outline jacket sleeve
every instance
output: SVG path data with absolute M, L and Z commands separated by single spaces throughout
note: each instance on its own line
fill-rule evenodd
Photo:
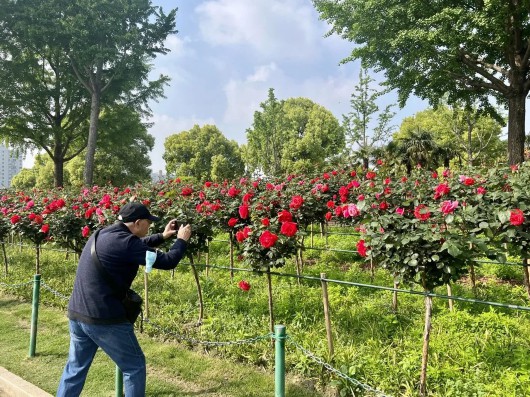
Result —
M 163 237 L 162 233 L 159 233 L 144 237 L 140 239 L 148 246 L 151 247 L 156 247 L 163 243 L 165 241 Z
M 185 240 L 178 238 L 171 247 L 168 252 L 157 251 L 157 257 L 155 263 L 153 264 L 153 268 L 169 270 L 175 268 L 183 257 L 184 257 L 187 245 L 187 243 Z M 144 262 L 145 265 L 145 259 Z

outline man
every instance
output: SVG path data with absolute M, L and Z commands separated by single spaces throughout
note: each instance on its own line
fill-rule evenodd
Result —
M 122 286 L 124 291 L 130 287 L 138 271 L 140 265 L 146 265 L 146 251 L 155 252 L 154 248 L 175 234 L 177 238 L 167 253 L 156 251 L 156 259 L 152 267 L 160 269 L 174 269 L 183 257 L 191 232 L 191 225 L 181 225 L 177 232 L 174 221 L 170 221 L 162 233 L 146 237 L 151 223 L 160 220 L 151 214 L 146 206 L 137 202 L 130 202 L 119 210 L 118 222 L 101 230 L 98 234 L 95 246 L 98 259 L 106 274 L 96 265 L 91 252 L 94 241 L 94 234 L 90 237 L 80 256 L 73 290 L 68 306 L 68 317 L 70 321 L 70 340 L 69 356 L 61 378 L 57 393 L 57 397 L 72 397 L 79 396 L 83 388 L 87 374 L 96 352 L 99 347 L 113 360 L 123 373 L 125 397 L 145 397 L 146 373 L 145 357 L 134 333 L 133 325 L 126 319 L 124 306 L 121 301 L 123 297 L 118 295 L 107 278 L 112 277 L 113 284 Z

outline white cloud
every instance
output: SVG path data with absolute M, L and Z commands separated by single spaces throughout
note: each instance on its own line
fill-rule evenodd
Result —
M 254 74 L 249 76 L 248 75 L 247 81 L 252 82 L 265 82 L 270 79 L 271 74 L 275 72 L 277 68 L 276 64 L 273 62 L 269 64 L 257 67 Z
M 210 0 L 202 3 L 195 9 L 200 18 L 199 27 L 204 40 L 214 46 L 244 45 L 250 47 L 256 54 L 265 58 L 300 59 L 310 59 L 318 56 L 318 48 L 316 44 L 322 37 L 326 30 L 325 25 L 318 20 L 318 16 L 309 0 Z
M 167 49 L 171 50 L 167 56 L 172 58 L 185 56 L 187 52 L 192 52 L 192 49 L 187 45 L 192 41 L 187 36 L 182 38 L 175 34 L 173 34 L 168 36 L 164 44 Z

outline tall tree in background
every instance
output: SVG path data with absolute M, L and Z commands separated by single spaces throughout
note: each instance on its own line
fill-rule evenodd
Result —
M 331 31 L 356 44 L 348 61 L 354 59 L 361 59 L 366 66 L 385 73 L 389 88 L 398 89 L 400 106 L 404 105 L 411 93 L 436 105 L 446 94 L 450 104 L 461 102 L 468 104 L 477 103 L 491 114 L 500 117 L 491 103 L 491 99 L 508 107 L 508 163 L 513 164 L 523 162 L 524 155 L 526 98 L 530 89 L 530 9 L 527 1 L 516 0 L 466 1 L 443 0 L 433 2 L 374 0 L 312 0 L 322 18 L 332 25 Z
M 53 162 L 54 186 L 62 186 L 64 164 L 79 154 L 86 145 L 90 100 L 72 72 L 70 63 L 62 50 L 68 41 L 57 32 L 56 25 L 47 22 L 56 19 L 58 1 L 49 0 L 23 1 L 0 0 L 0 109 L 0 137 L 10 144 L 26 149 L 44 150 Z
M 344 131 L 336 118 L 330 111 L 306 98 L 291 98 L 280 101 L 274 96 L 274 89 L 270 88 L 267 101 L 260 104 L 262 111 L 256 111 L 252 128 L 247 130 L 247 144 L 244 150 L 245 162 L 250 172 L 280 177 L 288 173 L 309 173 L 322 170 L 344 147 Z
M 233 179 L 242 175 L 244 171 L 244 166 L 239 147 L 235 141 L 227 139 L 215 125 L 194 125 L 192 129 L 168 136 L 164 142 L 165 151 L 163 157 L 166 163 L 166 172 L 181 177 L 191 177 L 197 181 Z
M 94 184 L 100 185 L 111 184 L 115 186 L 133 185 L 139 182 L 146 182 L 151 180 L 149 153 L 154 145 L 154 137 L 147 133 L 148 125 L 142 122 L 138 113 L 124 106 L 115 105 L 111 108 L 105 107 L 101 113 L 99 143 L 95 158 L 95 173 Z M 53 184 L 53 164 L 49 156 L 37 155 L 32 169 L 24 169 L 12 179 L 12 185 L 17 188 L 37 187 L 42 188 L 51 188 Z M 65 165 L 64 174 L 64 187 L 80 187 L 84 185 L 83 177 L 84 161 L 84 156 L 77 156 Z
M 67 49 L 67 54 L 76 76 L 91 96 L 90 126 L 85 160 L 84 181 L 85 185 L 91 185 L 93 181 L 95 151 L 97 146 L 98 122 L 102 103 L 110 103 L 120 100 L 136 107 L 137 111 L 146 105 L 148 99 L 163 96 L 163 87 L 168 81 L 167 76 L 160 76 L 159 80 L 149 81 L 151 66 L 148 62 L 159 54 L 166 54 L 169 50 L 163 46 L 168 35 L 176 33 L 175 24 L 176 8 L 166 15 L 160 7 L 153 7 L 150 0 L 76 0 L 65 4 L 58 21 L 61 29 L 70 39 Z
M 355 86 L 355 90 L 351 97 L 351 110 L 347 115 L 343 115 L 343 124 L 345 131 L 347 141 L 351 150 L 357 153 L 362 160 L 364 168 L 368 168 L 370 159 L 373 154 L 375 149 L 385 143 L 390 137 L 393 127 L 389 125 L 394 114 L 391 110 L 393 105 L 386 106 L 381 112 L 376 102 L 378 98 L 387 92 L 387 90 L 378 91 L 370 86 L 374 81 L 367 73 L 365 69 L 361 68 L 359 74 L 359 83 Z M 373 124 L 373 117 L 377 117 L 377 123 Z
M 252 172 L 257 171 L 272 176 L 280 176 L 282 173 L 281 164 L 283 143 L 286 139 L 286 129 L 282 103 L 275 96 L 273 87 L 268 90 L 268 99 L 260 104 L 262 111 L 255 111 L 252 128 L 247 129 L 247 144 L 245 148 L 245 162 Z
M 505 147 L 501 141 L 502 125 L 494 119 L 473 109 L 453 106 L 440 106 L 435 109 L 428 109 L 417 113 L 413 116 L 404 119 L 398 132 L 393 135 L 393 139 L 397 140 L 407 137 L 419 129 L 430 132 L 438 147 L 438 156 L 445 167 L 449 167 L 449 161 L 454 158 L 458 159 L 459 163 L 469 165 L 490 164 L 504 155 Z
M 330 111 L 306 98 L 289 98 L 283 102 L 283 114 L 285 118 L 286 138 L 283 142 L 281 168 L 284 173 L 303 173 L 310 174 L 323 171 L 329 162 L 343 150 L 345 143 L 344 131 L 336 118 Z

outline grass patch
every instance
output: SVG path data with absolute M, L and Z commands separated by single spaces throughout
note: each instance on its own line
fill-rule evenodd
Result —
M 138 333 L 139 340 L 147 359 L 147 396 L 207 396 L 216 397 L 231 396 L 268 397 L 274 394 L 274 373 L 236 363 L 227 364 L 225 360 L 189 350 L 175 343 L 163 342 Z M 0 350 L 0 365 L 51 394 L 55 393 L 67 356 L 69 340 L 67 319 L 64 312 L 58 309 L 41 306 L 39 312 L 38 333 L 35 358 L 28 358 L 29 350 L 31 305 L 13 296 L 2 294 L 0 298 Z M 115 365 L 103 352 L 99 351 L 90 370 L 84 390 L 83 396 L 114 396 Z M 289 396 L 304 397 L 315 397 L 321 394 L 288 378 L 286 387 Z

